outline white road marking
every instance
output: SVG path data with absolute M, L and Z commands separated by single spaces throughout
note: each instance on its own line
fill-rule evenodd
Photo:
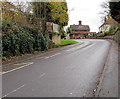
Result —
M 15 71 L 28 66 L 33 64 L 33 62 L 31 62 L 27 63 L 27 64 L 14 69 L 4 72 L 2 72 L 2 75 L 5 74 Z M 0 73 L 0 75 L 1 75 L 1 74 Z
M 26 62 L 28 63 L 23 63 L 13 64 L 16 65 L 25 65 L 30 63 L 32 62 Z
M 3 96 L 2 98 L 7 96 L 17 91 L 27 85 L 24 85 L 26 84 L 23 85 L 12 91 Z
M 65 51 L 71 51 L 76 49 L 77 48 L 72 48 L 68 50 Z
M 55 54 L 44 58 L 46 59 L 56 56 L 62 53 L 57 53 Z
M 32 82 L 34 82 L 39 79 L 46 75 L 46 73 L 43 73 L 39 76 L 35 78 L 37 79 L 32 80 Z
M 45 73 L 44 73 L 39 76 L 42 77 L 47 74 Z
M 43 59 L 45 57 L 36 57 L 38 58 L 34 58 L 37 59 Z
M 45 57 L 45 59 L 51 58 L 49 57 Z
M 68 50 L 65 51 L 73 51 L 73 50 L 85 47 L 90 44 L 92 43 L 90 42 L 85 42 L 85 43 L 80 45 L 80 46 L 73 48 L 72 48 Z
M 96 92 L 96 89 L 94 89 L 94 92 Z

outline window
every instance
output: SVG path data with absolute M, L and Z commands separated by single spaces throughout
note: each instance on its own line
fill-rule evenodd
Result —
M 75 34 L 75 36 L 78 36 L 78 34 Z

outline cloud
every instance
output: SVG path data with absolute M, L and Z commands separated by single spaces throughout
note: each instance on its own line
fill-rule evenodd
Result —
M 74 0 L 74 3 L 73 0 L 66 0 L 68 4 L 68 8 L 69 10 L 74 8 L 74 10 L 70 11 L 69 14 L 69 23 L 68 25 L 74 24 L 78 24 L 78 21 L 81 20 L 83 24 L 91 26 L 90 27 L 92 32 L 95 32 L 93 31 L 97 32 L 99 31 L 98 28 L 101 23 L 100 15 L 99 14 L 102 9 L 100 6 L 101 3 L 107 0 Z

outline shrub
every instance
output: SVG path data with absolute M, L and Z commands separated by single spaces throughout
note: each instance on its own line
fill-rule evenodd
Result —
M 21 54 L 28 53 L 32 53 L 34 51 L 33 46 L 35 42 L 34 36 L 33 38 L 32 35 L 28 33 L 21 33 L 17 34 L 17 35 L 19 39 L 19 48 L 20 46 L 19 50 Z
M 49 40 L 45 38 L 43 34 L 45 34 L 38 28 L 31 27 L 29 26 L 25 26 L 19 23 L 11 22 L 7 21 L 3 21 L 2 32 L 3 30 L 2 40 L 2 44 L 3 56 L 5 57 L 16 56 L 22 54 L 35 52 L 34 51 L 48 50 L 46 49 L 50 48 L 49 44 Z
M 109 30 L 109 34 L 110 32 L 111 34 L 115 32 L 113 31 L 115 31 L 117 27 L 116 26 L 112 26 Z
M 35 39 L 34 48 L 36 51 L 45 50 L 49 49 L 48 48 L 48 39 L 47 39 L 43 36 L 43 32 L 40 30 L 35 30 L 32 34 Z
M 3 57 L 5 54 L 4 53 L 8 52 L 7 53 L 9 52 L 10 54 L 9 53 L 10 56 L 19 55 L 19 48 L 18 43 L 19 45 L 19 39 L 18 41 L 19 38 L 13 33 L 9 33 L 11 34 L 3 34 L 2 37 L 2 41 L 3 53 Z
M 8 55 L 12 56 L 15 56 L 26 53 L 32 53 L 33 51 L 33 45 L 35 40 L 34 39 L 29 33 L 19 33 L 17 34 L 11 33 L 9 34 L 3 34 L 2 36 L 2 40 L 3 44 L 2 42 L 3 52 L 3 56 L 6 56 L 5 52 L 6 54 L 6 52 L 9 53 L 7 52 L 12 53 Z
M 49 48 L 54 48 L 55 47 L 55 43 L 51 40 L 48 40 L 48 48 L 51 49 Z

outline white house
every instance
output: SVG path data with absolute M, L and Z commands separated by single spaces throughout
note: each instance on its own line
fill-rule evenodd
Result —
M 102 33 L 109 31 L 109 29 L 110 29 L 112 25 L 116 24 L 116 22 L 109 14 L 105 19 L 104 23 L 99 27 L 99 32 L 103 32 Z
M 107 31 L 109 31 L 109 30 L 111 27 L 111 25 L 106 23 L 104 23 L 99 27 L 99 31 L 103 33 Z

